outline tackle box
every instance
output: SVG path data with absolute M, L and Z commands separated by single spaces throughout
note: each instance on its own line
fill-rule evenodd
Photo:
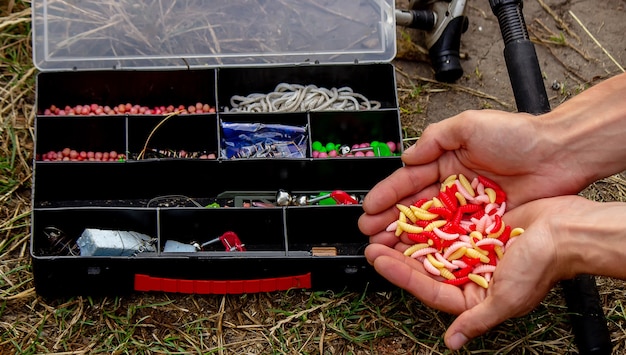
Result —
M 264 292 L 292 289 L 379 290 L 391 286 L 366 262 L 363 253 L 369 239 L 358 230 L 357 221 L 362 212 L 361 200 L 368 190 L 399 167 L 402 136 L 394 70 L 395 31 L 394 0 L 323 1 L 226 0 L 136 1 L 33 0 L 33 60 L 39 71 L 36 83 L 35 147 L 30 248 L 36 292 L 45 297 L 80 295 L 117 295 L 135 292 L 166 292 L 212 294 Z M 249 112 L 232 110 L 233 97 L 272 92 L 281 83 L 331 89 L 347 88 L 380 105 L 367 109 L 305 109 L 288 112 Z M 226 124 L 244 127 L 279 128 L 271 133 L 286 136 L 285 127 L 300 129 L 298 155 L 222 154 L 231 143 L 225 133 Z M 397 153 L 359 157 L 338 156 L 319 158 L 313 145 L 331 143 L 348 145 L 365 142 L 396 142 Z M 73 108 L 94 104 L 99 108 L 125 106 L 119 110 L 83 116 Z M 171 106 L 180 108 L 177 114 L 154 111 L 150 114 L 136 108 Z M 347 194 L 353 203 L 337 203 L 333 193 Z M 235 233 L 240 244 L 228 245 L 227 233 Z M 299 196 L 317 203 L 293 203 Z M 191 109 L 197 102 L 214 110 Z M 98 252 L 86 253 L 86 243 Z M 281 194 L 287 196 L 288 203 L 278 201 Z

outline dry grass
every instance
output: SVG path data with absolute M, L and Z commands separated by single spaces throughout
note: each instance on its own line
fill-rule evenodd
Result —
M 0 304 L 0 354 L 165 354 L 262 354 L 272 353 L 279 354 L 344 354 L 448 354 L 441 337 L 453 317 L 428 308 L 401 291 L 381 293 L 345 293 L 294 291 L 275 293 L 220 296 L 138 294 L 123 298 L 74 298 L 50 301 L 38 297 L 34 291 L 28 250 L 29 242 L 31 166 L 33 141 L 33 108 L 35 71 L 31 63 L 29 3 L 20 0 L 0 3 Z M 508 321 L 471 344 L 459 354 L 506 353 L 515 354 L 562 354 L 576 351 L 570 331 L 565 305 L 559 289 L 555 289 L 536 310 L 522 318 Z M 625 313 L 626 288 L 623 282 L 602 278 L 597 281 L 617 354 L 626 352 Z M 615 176 L 592 185 L 585 193 L 598 200 L 625 200 L 625 184 L 622 176 Z M 415 88 L 399 88 L 405 92 L 413 92 L 413 98 L 426 105 L 426 97 L 437 92 L 414 93 Z M 411 137 L 419 132 L 407 132 Z

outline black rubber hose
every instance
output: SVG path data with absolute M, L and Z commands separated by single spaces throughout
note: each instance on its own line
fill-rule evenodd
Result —
M 534 114 L 541 114 L 551 111 L 541 72 L 538 59 L 533 45 L 529 38 L 522 11 L 522 0 L 490 0 L 491 7 L 498 20 L 505 46 L 504 55 L 518 111 Z M 598 355 L 603 354 L 611 354 L 612 350 L 611 340 L 594 277 L 589 275 L 580 275 L 572 279 L 561 282 L 572 325 L 572 329 L 580 354 Z

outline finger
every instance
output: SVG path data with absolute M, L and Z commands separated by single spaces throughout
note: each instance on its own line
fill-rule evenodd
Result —
M 366 213 L 361 216 L 358 221 L 358 226 L 362 233 L 371 236 L 385 230 L 390 224 L 399 219 L 399 210 L 394 206 L 399 203 L 408 206 L 412 204 L 421 198 L 430 198 L 437 195 L 439 187 L 435 185 L 430 185 L 417 193 L 401 200 L 396 200 L 389 205 L 386 210 L 375 214 L 370 214 Z M 372 210 L 368 207 L 373 203 L 376 203 L 376 191 L 372 196 L 371 192 L 364 198 L 370 202 L 364 201 L 363 207 Z
M 367 260 L 373 265 L 375 260 L 380 257 L 390 257 L 402 262 L 415 269 L 423 271 L 423 267 L 421 263 L 415 259 L 405 257 L 401 251 L 379 244 L 371 244 L 366 247 L 364 254 Z
M 372 244 L 366 248 L 366 256 L 371 262 L 378 273 L 393 284 L 406 290 L 428 306 L 453 314 L 459 314 L 465 310 L 465 302 L 462 290 L 455 286 L 449 285 L 437 280 L 433 279 L 431 275 L 424 271 L 422 264 L 418 261 L 414 259 L 403 255 L 400 251 L 392 249 L 382 245 Z
M 408 166 L 400 168 L 383 180 L 374 186 L 365 197 L 363 203 L 363 209 L 367 214 L 374 215 L 382 212 L 408 197 L 412 196 L 412 202 L 416 201 L 417 197 L 412 195 L 416 194 L 439 181 L 439 170 L 436 162 L 430 164 L 415 166 Z
M 403 243 L 399 237 L 396 237 L 394 232 L 384 231 L 370 236 L 369 241 L 370 244 L 381 244 L 393 248 L 400 250 L 406 249 L 407 245 Z M 400 243 L 405 247 L 397 247 L 398 243 Z
M 460 314 L 450 326 L 446 332 L 444 339 L 446 346 L 452 350 L 458 350 L 464 345 L 472 339 L 484 334 L 492 328 L 501 323 L 512 316 L 507 313 L 506 309 L 502 309 L 502 307 L 498 307 L 498 302 L 492 296 L 488 296 L 485 300 L 474 307 Z
M 384 234 L 384 232 L 391 223 L 398 219 L 399 215 L 398 211 L 395 206 L 380 213 L 372 215 L 368 214 L 362 214 L 359 218 L 357 222 L 359 228 L 362 233 L 369 236 L 373 236 L 377 234 Z

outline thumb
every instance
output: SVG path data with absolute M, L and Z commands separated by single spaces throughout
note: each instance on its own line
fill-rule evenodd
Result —
M 457 116 L 435 123 L 430 125 L 425 129 L 417 142 L 413 145 L 405 150 L 402 156 L 402 161 L 409 165 L 419 165 L 429 163 L 435 161 L 447 151 L 452 151 L 461 148 L 465 141 L 467 131 L 471 125 L 460 125 L 461 119 Z
M 489 297 L 484 301 L 478 304 L 474 307 L 460 314 L 450 326 L 446 332 L 444 339 L 446 346 L 452 350 L 458 350 L 472 339 L 486 333 L 492 328 L 506 320 L 508 317 L 504 316 L 505 312 L 497 309 L 492 301 L 493 297 Z

